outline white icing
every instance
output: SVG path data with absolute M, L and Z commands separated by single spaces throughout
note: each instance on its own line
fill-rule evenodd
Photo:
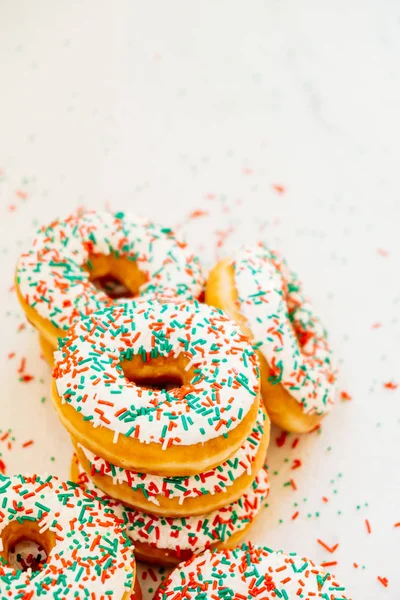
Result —
M 46 563 L 40 571 L 18 571 L 5 564 L 0 564 L 0 597 L 5 598 L 17 598 L 22 592 L 27 595 L 33 592 L 32 598 L 60 598 L 64 596 L 64 590 L 70 586 L 71 597 L 76 592 L 87 597 L 91 594 L 97 598 L 102 597 L 105 589 L 112 589 L 114 600 L 119 600 L 132 588 L 134 564 L 133 548 L 128 546 L 125 534 L 121 533 L 122 511 L 117 506 L 111 511 L 106 502 L 90 498 L 80 488 L 70 483 L 64 483 L 55 477 L 27 478 L 21 476 L 9 478 L 0 476 L 0 537 L 8 525 L 14 521 L 28 519 L 37 521 L 40 532 L 53 531 L 56 537 L 55 546 L 48 555 Z M 107 570 L 103 573 L 105 564 L 109 564 Z M 101 566 L 96 574 L 96 565 Z M 92 558 L 92 564 L 88 563 L 88 558 Z
M 268 473 L 264 467 L 258 473 L 253 483 L 237 501 L 204 515 L 181 518 L 150 515 L 138 510 L 126 508 L 125 513 L 126 532 L 134 542 L 142 542 L 160 549 L 166 549 L 175 551 L 188 550 L 199 553 L 212 544 L 228 542 L 231 536 L 245 529 L 255 518 L 263 506 L 269 492 Z M 78 462 L 79 482 L 98 494 L 103 494 L 87 476 Z
M 279 598 L 286 600 L 321 598 L 327 600 L 337 600 L 349 598 L 344 587 L 337 583 L 334 577 L 321 570 L 310 560 L 264 548 L 244 544 L 232 550 L 207 551 L 203 554 L 185 563 L 181 563 L 171 574 L 156 596 L 156 600 L 189 600 L 201 597 L 208 598 L 258 598 L 262 600 L 275 600 Z
M 147 281 L 140 289 L 141 296 L 152 298 L 156 294 L 165 298 L 197 298 L 201 294 L 204 280 L 197 258 L 180 242 L 175 238 L 170 230 L 161 228 L 142 218 L 129 214 L 121 214 L 117 217 L 107 212 L 79 211 L 62 221 L 57 221 L 39 231 L 31 249 L 20 257 L 17 267 L 17 279 L 20 291 L 26 302 L 43 317 L 62 329 L 67 330 L 77 319 L 111 303 L 106 294 L 96 289 L 89 280 L 89 273 L 81 267 L 88 262 L 89 254 L 111 255 L 116 253 L 132 258 L 147 277 Z
M 270 366 L 275 383 L 281 383 L 284 387 L 302 406 L 306 414 L 321 414 L 330 410 L 334 402 L 336 372 L 332 362 L 332 355 L 327 340 L 327 335 L 311 305 L 302 294 L 299 282 L 280 257 L 260 245 L 255 247 L 247 247 L 237 252 L 234 258 L 235 284 L 238 293 L 240 309 L 248 324 L 258 348 L 262 353 Z M 304 346 L 299 343 L 298 334 L 303 336 Z
M 256 400 L 258 393 L 258 363 L 254 351 L 235 323 L 221 311 L 197 302 L 175 304 L 138 300 L 97 311 L 74 326 L 61 349 L 55 353 L 55 367 L 53 375 L 62 402 L 67 402 L 95 427 L 100 425 L 120 434 L 133 437 L 145 443 L 156 442 L 167 448 L 169 444 L 180 445 L 191 445 L 227 434 L 240 424 Z M 190 386 L 183 386 L 184 392 L 141 389 L 125 378 L 120 362 L 128 351 L 134 354 L 155 353 L 159 356 L 174 357 L 183 353 L 191 366 L 196 370 Z

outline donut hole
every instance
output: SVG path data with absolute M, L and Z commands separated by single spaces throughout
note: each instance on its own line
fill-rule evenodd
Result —
M 141 286 L 147 281 L 147 277 L 145 273 L 140 270 L 136 261 L 123 256 L 94 254 L 90 254 L 87 262 L 83 267 L 89 275 L 89 279 L 95 288 L 103 292 L 112 300 L 137 297 L 139 295 Z
M 158 357 L 143 361 L 141 356 L 135 355 L 128 359 L 123 359 L 120 364 L 125 377 L 130 383 L 147 390 L 164 390 L 169 391 L 173 389 L 179 389 L 190 384 L 193 377 L 193 373 L 186 369 L 187 361 L 179 356 L 175 358 Z
M 110 274 L 93 280 L 92 281 L 93 285 L 99 290 L 107 295 L 110 299 L 115 300 L 126 298 L 132 298 L 133 296 L 132 292 L 126 287 L 126 285 L 117 278 Z
M 40 571 L 43 567 L 47 560 L 56 543 L 55 535 L 52 531 L 48 530 L 41 532 L 37 521 L 25 521 L 21 523 L 17 521 L 12 521 L 3 530 L 1 534 L 2 546 L 2 550 L 0 554 L 3 562 L 12 568 L 25 571 L 29 569 L 33 571 Z

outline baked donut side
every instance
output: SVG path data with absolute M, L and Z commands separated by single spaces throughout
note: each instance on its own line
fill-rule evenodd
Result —
M 246 491 L 236 502 L 206 514 L 195 516 L 177 518 L 156 516 L 137 510 L 125 508 L 124 513 L 124 526 L 128 535 L 134 543 L 136 559 L 146 562 L 168 566 L 173 566 L 208 548 L 226 548 L 235 547 L 251 527 L 264 505 L 269 492 L 269 486 L 267 470 L 262 467 L 252 483 Z M 72 460 L 71 471 L 72 480 L 89 489 L 90 493 L 101 494 L 84 471 L 75 455 Z
M 264 408 L 260 405 L 256 422 L 249 436 L 235 454 L 222 464 L 205 472 L 190 476 L 165 477 L 126 470 L 110 463 L 73 440 L 76 454 L 82 467 L 96 486 L 106 494 L 112 496 L 127 505 L 152 514 L 171 517 L 196 515 L 215 510 L 235 501 L 246 491 L 264 464 L 270 435 L 270 423 Z

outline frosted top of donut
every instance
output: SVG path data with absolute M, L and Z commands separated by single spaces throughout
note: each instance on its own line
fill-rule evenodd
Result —
M 40 571 L 16 570 L 5 563 L 4 558 L 0 563 L 0 597 L 5 598 L 62 598 L 66 597 L 122 599 L 123 595 L 132 588 L 135 564 L 131 542 L 122 528 L 121 512 L 110 508 L 105 500 L 91 496 L 71 482 L 65 483 L 52 476 L 42 478 L 36 475 L 31 477 L 19 476 L 9 478 L 0 475 L 0 538 L 11 523 L 21 526 L 36 521 L 41 532 L 52 531 L 55 536 L 55 545 Z
M 306 414 L 322 414 L 331 410 L 334 400 L 336 374 L 326 332 L 311 305 L 302 292 L 301 285 L 296 275 L 288 269 L 286 262 L 278 255 L 263 246 L 245 247 L 234 256 L 235 281 L 240 309 L 252 332 L 256 346 L 265 357 L 271 370 L 270 381 L 274 384 L 281 384 L 302 406 Z
M 164 449 L 172 445 L 190 445 L 227 435 L 241 422 L 252 406 L 258 395 L 258 364 L 256 354 L 236 324 L 220 310 L 195 302 L 162 304 L 156 301 L 137 300 L 107 308 L 96 312 L 74 325 L 55 354 L 54 376 L 59 395 L 95 427 L 101 425 L 116 433 L 117 438 L 119 434 L 147 443 L 151 442 L 160 443 Z M 145 362 L 158 357 L 174 358 L 182 353 L 187 361 L 187 369 L 192 369 L 193 374 L 190 384 L 167 391 L 140 388 L 125 378 L 121 365 L 121 360 L 128 360 L 137 354 Z
M 230 458 L 222 464 L 205 472 L 196 475 L 177 477 L 165 477 L 149 474 L 136 473 L 111 464 L 79 444 L 82 451 L 90 463 L 91 475 L 98 474 L 112 478 L 114 484 L 128 484 L 133 491 L 141 491 L 148 500 L 156 505 L 159 504 L 158 496 L 163 496 L 167 498 L 178 498 L 181 505 L 186 499 L 211 494 L 219 494 L 224 492 L 240 477 L 246 473 L 250 474 L 264 431 L 264 425 L 266 418 L 264 410 L 260 408 L 258 412 L 257 420 L 250 435 L 240 449 Z
M 145 275 L 146 281 L 140 289 L 140 295 L 146 297 L 160 296 L 175 299 L 198 298 L 202 291 L 204 280 L 198 260 L 187 248 L 185 244 L 177 240 L 170 229 L 157 226 L 149 221 L 131 214 L 88 211 L 78 211 L 64 220 L 58 220 L 40 229 L 31 250 L 21 255 L 17 267 L 17 279 L 20 291 L 27 304 L 58 328 L 66 330 L 81 317 L 112 303 L 109 297 L 91 283 L 89 271 L 83 265 L 90 267 L 89 257 L 96 254 L 122 256 L 132 260 Z
M 252 484 L 237 501 L 205 515 L 185 517 L 166 517 L 151 515 L 135 509 L 125 508 L 124 513 L 125 524 L 129 537 L 135 542 L 143 542 L 160 549 L 168 549 L 177 552 L 188 550 L 198 552 L 217 543 L 227 543 L 232 535 L 244 530 L 255 518 L 264 504 L 269 492 L 268 472 L 263 468 L 258 473 Z M 87 485 L 89 489 L 97 493 L 101 493 L 89 479 L 78 461 L 79 481 L 81 485 Z
M 332 575 L 321 570 L 310 560 L 260 547 L 248 543 L 231 550 L 208 550 L 203 554 L 179 565 L 162 584 L 154 600 L 186 600 L 204 598 L 228 598 L 234 600 L 238 599 L 257 598 L 264 600 L 293 600 L 298 597 L 304 600 L 313 600 L 319 598 L 325 600 L 349 599 L 345 588 L 339 584 Z

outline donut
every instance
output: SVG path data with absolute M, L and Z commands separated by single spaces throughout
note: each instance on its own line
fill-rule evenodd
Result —
M 334 576 L 323 571 L 310 560 L 281 552 L 277 552 L 265 547 L 257 547 L 250 543 L 241 545 L 233 549 L 208 550 L 202 555 L 193 557 L 186 562 L 179 565 L 160 586 L 153 600 L 186 600 L 197 599 L 218 600 L 222 599 L 243 600 L 250 598 L 257 598 L 264 600 L 294 600 L 298 598 L 304 600 L 315 600 L 319 598 L 325 600 L 351 600 L 343 586 L 338 583 Z
M 105 308 L 90 315 L 73 326 L 55 354 L 55 367 L 53 373 L 53 400 L 62 422 L 71 435 L 86 448 L 115 465 L 139 472 L 174 476 L 200 473 L 223 462 L 239 449 L 249 435 L 256 421 L 260 401 L 258 360 L 256 354 L 236 324 L 222 311 L 197 302 L 167 303 L 141 299 Z
M 321 420 L 331 409 L 334 403 L 336 372 L 325 330 L 310 303 L 305 297 L 297 276 L 289 270 L 286 263 L 279 255 L 262 245 L 247 247 L 237 252 L 234 258 L 221 260 L 210 273 L 206 288 L 206 302 L 227 312 L 241 327 L 243 331 L 254 343 L 260 362 L 262 396 L 271 421 L 286 430 L 300 433 L 310 431 L 319 425 Z
M 238 500 L 226 506 L 206 514 L 194 516 L 173 518 L 153 515 L 137 510 L 125 507 L 123 515 L 125 528 L 134 545 L 136 559 L 149 563 L 172 566 L 208 548 L 227 548 L 236 546 L 250 528 L 264 504 L 269 492 L 268 474 L 266 468 L 261 468 L 251 485 Z M 75 455 L 72 462 L 71 471 L 71 479 L 94 493 L 102 493 L 94 485 L 83 469 Z
M 269 440 L 269 421 L 264 408 L 260 405 L 256 422 L 249 436 L 237 452 L 224 463 L 205 472 L 191 476 L 169 477 L 133 472 L 111 464 L 76 442 L 74 445 L 80 464 L 96 485 L 106 494 L 120 500 L 125 504 L 156 515 L 173 516 L 184 516 L 202 514 L 215 510 L 238 499 L 249 486 L 264 463 Z
M 58 338 L 64 336 L 71 325 L 84 316 L 114 302 L 121 293 L 129 296 L 154 297 L 177 300 L 200 297 L 203 289 L 204 278 L 197 258 L 187 248 L 185 244 L 176 239 L 171 229 L 160 227 L 143 218 L 121 212 L 113 214 L 107 212 L 79 210 L 64 220 L 57 220 L 40 229 L 31 249 L 20 256 L 16 270 L 16 289 L 18 297 L 28 319 L 55 351 Z M 114 282 L 113 286 L 107 285 L 107 278 Z M 114 295 L 109 288 L 114 287 Z M 105 279 L 106 285 L 100 285 Z
M 121 511 L 110 506 L 106 500 L 89 494 L 73 482 L 64 482 L 53 476 L 44 477 L 19 475 L 11 477 L 0 476 L 0 598 L 18 598 L 22 600 L 30 600 L 34 598 L 95 598 L 99 599 L 128 600 L 133 589 L 136 575 L 132 543 L 125 530 Z M 38 544 L 47 558 L 37 566 L 38 570 L 15 568 L 9 564 L 9 555 L 15 545 L 24 540 Z

